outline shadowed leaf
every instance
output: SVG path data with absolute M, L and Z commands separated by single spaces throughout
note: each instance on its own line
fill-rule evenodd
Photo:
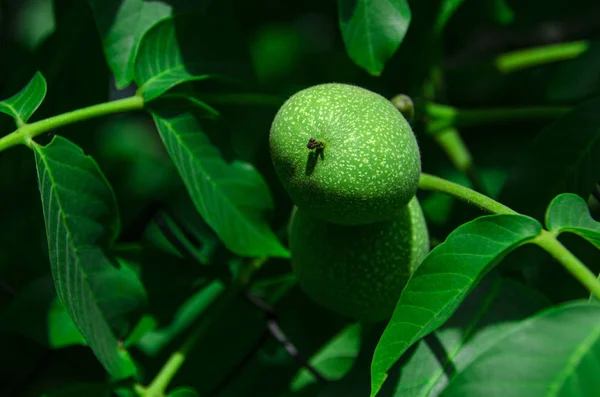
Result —
M 92 9 L 95 21 L 99 31 L 105 55 L 109 66 L 115 77 L 117 88 L 124 88 L 133 80 L 135 60 L 140 42 L 145 32 L 158 21 L 171 15 L 171 6 L 159 1 L 127 0 L 88 0 Z
M 512 327 L 499 338 L 453 379 L 444 391 L 442 396 L 480 396 L 484 389 L 486 396 L 593 396 L 600 390 L 600 378 L 597 373 L 600 369 L 600 306 L 581 302 L 572 302 L 543 312 Z
M 231 32 L 221 35 L 225 30 L 224 26 L 220 25 L 219 18 L 206 15 L 199 15 L 192 19 L 182 18 L 165 20 L 152 27 L 143 38 L 141 43 L 136 61 L 135 72 L 135 81 L 140 86 L 139 91 L 147 101 L 157 98 L 173 87 L 186 82 L 202 80 L 209 78 L 229 79 L 237 76 L 241 73 L 245 77 L 244 63 L 239 58 L 244 52 L 239 49 L 240 43 L 236 38 L 230 37 Z M 211 38 L 218 33 L 222 40 L 216 41 Z
M 121 348 L 102 309 L 102 301 L 106 296 L 96 293 L 103 288 L 110 290 L 112 283 L 106 282 L 96 285 L 92 276 L 107 272 L 109 276 L 113 267 L 101 248 L 113 242 L 119 229 L 119 220 L 117 206 L 112 190 L 93 159 L 85 155 L 80 148 L 66 139 L 56 136 L 48 146 L 33 145 L 43 208 L 52 274 L 58 295 L 75 324 L 100 362 L 114 378 L 123 378 L 135 374 L 135 366 L 126 351 Z M 118 283 L 118 293 L 124 292 L 122 283 Z M 121 298 L 137 299 L 139 295 Z M 113 310 L 119 311 L 121 307 L 117 306 Z M 120 305 L 126 302 L 116 301 Z

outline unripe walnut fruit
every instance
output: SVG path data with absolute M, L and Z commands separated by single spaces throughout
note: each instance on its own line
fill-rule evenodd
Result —
M 297 92 L 283 104 L 273 121 L 269 139 L 271 157 L 276 171 L 283 185 L 296 205 L 309 215 L 343 225 L 365 224 L 385 220 L 400 213 L 416 193 L 421 168 L 419 148 L 411 126 L 389 100 L 371 91 L 352 85 L 332 83 L 314 86 Z
M 358 320 L 373 322 L 384 320 L 390 317 L 409 277 L 427 254 L 429 250 L 429 238 L 426 223 L 419 203 L 416 197 L 396 215 L 389 220 L 358 226 L 348 226 L 331 223 L 311 216 L 300 208 L 294 213 L 290 232 L 290 245 L 292 252 L 292 266 L 299 284 L 308 296 L 321 305 L 331 310 Z

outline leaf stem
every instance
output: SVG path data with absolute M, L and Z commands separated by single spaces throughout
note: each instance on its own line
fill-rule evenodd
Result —
M 594 274 L 558 240 L 553 233 L 543 230 L 532 242 L 544 249 L 563 265 L 569 272 L 597 298 L 600 299 L 600 283 Z
M 147 388 L 143 390 L 142 397 L 162 397 L 170 382 L 182 365 L 199 338 L 203 336 L 215 320 L 249 283 L 253 273 L 260 268 L 267 258 L 258 258 L 246 266 L 240 273 L 224 293 L 211 304 L 196 326 L 192 331 L 179 349 L 171 354 L 169 358 Z
M 589 49 L 589 44 L 586 40 L 576 41 L 542 46 L 519 50 L 501 55 L 495 59 L 495 65 L 500 72 L 505 73 L 509 73 L 518 70 L 530 67 L 574 58 L 580 55 Z
M 498 214 L 518 214 L 518 213 L 498 202 L 486 196 L 471 189 L 447 180 L 425 173 L 421 173 L 419 184 L 419 188 L 423 190 L 436 191 L 450 194 L 458 199 L 473 205 L 485 211 Z
M 433 103 L 429 103 L 425 105 L 425 112 L 432 120 L 428 128 L 428 132 L 434 134 L 448 127 L 470 126 L 482 124 L 489 124 L 502 121 L 512 121 L 536 119 L 555 119 L 565 114 L 572 109 L 569 107 L 553 106 L 543 107 L 504 108 L 476 109 L 460 109 L 450 106 Z
M 14 146 L 21 144 L 32 146 L 33 138 L 51 130 L 80 121 L 111 114 L 143 109 L 144 105 L 144 99 L 138 95 L 126 98 L 94 105 L 58 115 L 29 124 L 24 125 L 13 132 L 1 138 L 0 139 L 0 152 Z
M 598 277 L 593 273 L 559 241 L 553 233 L 542 229 L 541 233 L 530 242 L 539 246 L 548 252 L 557 260 L 584 286 L 596 297 L 600 300 L 600 276 Z M 453 196 L 463 201 L 476 206 L 484 210 L 497 214 L 507 214 L 518 215 L 518 213 L 498 202 L 482 194 L 460 185 L 422 172 L 419 182 L 419 189 L 442 192 Z
M 473 162 L 472 156 L 469 150 L 457 129 L 451 127 L 432 135 L 436 142 L 446 154 L 456 169 L 466 175 L 476 190 L 482 193 L 486 194 L 486 190 Z

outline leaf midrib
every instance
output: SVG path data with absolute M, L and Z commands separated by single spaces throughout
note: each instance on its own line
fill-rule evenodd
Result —
M 233 203 L 227 195 L 223 193 L 219 186 L 212 177 L 208 178 L 204 178 L 218 193 L 221 197 L 222 196 L 229 206 L 243 221 L 250 230 L 262 240 L 264 240 L 260 232 L 258 232 L 252 223 L 248 219 L 246 215 L 235 205 Z M 187 146 L 189 145 L 183 143 L 181 137 L 175 131 L 171 122 L 157 115 L 157 116 L 169 129 L 171 133 L 178 142 L 180 147 L 184 148 L 188 155 L 202 172 L 205 175 L 211 176 L 193 154 L 192 150 Z
M 51 182 L 50 191 L 47 195 L 52 195 L 58 206 L 62 225 L 67 232 L 67 242 L 73 253 L 76 254 L 83 248 L 87 247 L 88 245 L 75 246 L 70 235 L 72 233 L 66 220 L 66 215 L 60 197 L 56 192 L 55 186 L 56 182 L 50 169 L 47 162 L 46 156 L 40 151 L 38 147 L 34 145 L 34 148 L 40 157 L 40 158 L 44 164 L 47 177 Z M 83 284 L 87 287 L 88 291 L 93 291 L 89 282 L 87 273 L 81 268 L 79 261 L 79 256 L 75 255 L 75 259 L 74 263 L 77 271 L 81 274 L 83 280 Z M 104 318 L 94 294 L 90 292 L 91 299 L 94 304 L 94 306 L 100 315 L 100 318 Z M 76 326 L 83 335 L 81 328 L 78 324 L 74 322 Z M 63 302 L 64 305 L 67 309 L 67 304 Z M 62 302 L 63 297 L 59 295 Z M 114 335 L 111 335 L 116 342 Z M 110 327 L 106 324 L 109 331 Z M 89 245 L 89 247 L 93 247 L 93 245 Z M 60 265 L 56 264 L 57 268 Z M 47 216 L 46 212 L 44 215 Z
M 574 370 L 589 351 L 589 348 L 600 340 L 600 324 L 598 324 L 590 334 L 579 344 L 570 357 L 563 369 L 559 374 L 555 381 L 550 384 L 547 397 L 553 397 L 557 396 L 564 386 L 565 383 L 569 376 L 573 374 Z

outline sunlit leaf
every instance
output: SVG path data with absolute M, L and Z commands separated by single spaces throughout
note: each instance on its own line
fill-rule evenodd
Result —
M 19 92 L 11 97 L 0 102 L 0 112 L 4 113 L 14 118 L 16 123 L 19 127 L 25 124 L 27 121 L 40 105 L 45 97 L 47 88 L 45 79 L 41 73 L 37 72 L 27 85 Z
M 133 80 L 135 59 L 142 36 L 155 23 L 171 15 L 171 5 L 158 1 L 128 0 L 88 0 L 92 9 L 95 21 L 101 37 L 104 51 L 108 64 L 114 75 L 117 87 L 124 88 Z
M 449 235 L 446 241 L 433 249 L 413 274 L 402 293 L 393 315 L 380 340 L 374 354 L 371 371 L 372 383 L 370 395 L 375 396 L 383 384 L 391 367 L 404 353 L 410 346 L 443 324 L 451 316 L 468 294 L 486 273 L 506 255 L 519 246 L 537 236 L 542 228 L 540 223 L 531 218 L 519 215 L 492 215 L 478 218 L 457 228 Z
M 250 164 L 235 160 L 229 163 L 222 157 L 219 151 L 211 142 L 194 117 L 186 113 L 172 116 L 154 114 L 153 116 L 161 137 L 170 156 L 179 172 L 197 210 L 220 238 L 226 247 L 237 254 L 244 256 L 271 256 L 288 257 L 288 253 L 271 230 L 265 216 L 272 208 L 273 204 L 268 187 L 262 177 Z
M 85 155 L 80 148 L 66 139 L 56 136 L 48 146 L 33 145 L 35 156 L 45 221 L 51 269 L 57 293 L 77 327 L 100 362 L 113 377 L 120 378 L 134 375 L 135 367 L 127 352 L 120 347 L 101 308 L 102 296 L 97 296 L 89 275 L 101 273 L 113 265 L 102 251 L 102 247 L 113 241 L 119 228 L 119 220 L 116 202 L 111 188 L 93 159 Z M 111 286 L 104 283 L 104 289 Z
M 442 395 L 447 396 L 481 396 L 483 389 L 486 396 L 593 396 L 600 390 L 600 378 L 597 373 L 600 369 L 600 306 L 581 302 L 572 302 L 543 312 L 514 326 L 501 338 L 497 338 L 491 346 L 472 363 L 454 377 Z
M 504 203 L 515 210 L 542 220 L 544 216 L 544 210 L 555 196 L 562 193 L 574 193 L 587 198 L 597 180 L 600 179 L 600 114 L 600 99 L 594 99 L 576 108 L 547 127 L 538 135 L 513 168 L 508 178 L 500 199 Z
M 385 64 L 397 50 L 404 38 L 411 19 L 411 12 L 407 0 L 338 0 L 339 16 L 339 21 L 343 39 L 347 52 L 354 62 L 372 75 L 380 75 L 384 68 Z
M 139 91 L 147 101 L 157 98 L 170 89 L 185 82 L 201 80 L 213 77 L 224 79 L 238 76 L 244 65 L 240 60 L 240 54 L 244 53 L 239 48 L 240 44 L 239 40 L 230 40 L 218 18 L 203 17 L 197 16 L 196 19 L 168 19 L 153 26 L 144 36 L 140 45 L 135 68 L 135 81 L 140 86 Z M 215 33 L 224 40 L 213 40 Z
M 570 232 L 578 235 L 584 238 L 600 249 L 600 222 L 595 221 L 591 216 L 586 201 L 574 194 L 561 194 L 553 200 L 548 208 L 546 216 L 546 225 L 549 230 L 557 234 L 564 232 Z

